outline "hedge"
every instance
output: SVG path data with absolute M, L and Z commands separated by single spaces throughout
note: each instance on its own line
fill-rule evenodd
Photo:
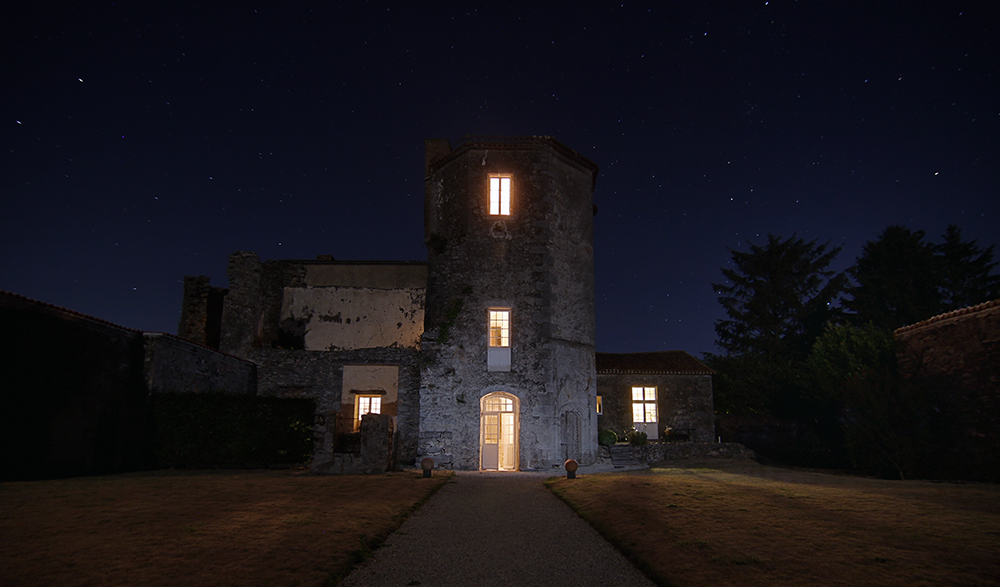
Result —
M 157 463 L 159 467 L 200 468 L 228 467 L 257 468 L 303 464 L 311 459 L 313 451 L 313 423 L 315 411 L 314 399 L 247 396 L 218 393 L 158 393 L 153 396 L 154 440 Z

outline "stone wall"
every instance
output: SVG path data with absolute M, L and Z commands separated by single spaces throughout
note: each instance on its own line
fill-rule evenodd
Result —
M 181 316 L 178 328 L 178 337 L 188 341 L 218 349 L 220 344 L 221 322 L 224 299 L 227 292 L 224 288 L 215 287 L 210 285 L 210 278 L 206 276 L 185 276 Z
M 899 329 L 894 333 L 900 375 L 932 404 L 956 435 L 942 451 L 933 476 L 1000 481 L 1000 418 L 1000 299 L 982 304 L 941 315 L 917 324 Z
M 334 458 L 336 435 L 352 431 L 345 423 L 353 421 L 353 414 L 341 414 L 344 404 L 343 376 L 345 365 L 385 365 L 398 367 L 397 400 L 394 417 L 398 442 L 395 454 L 398 465 L 411 466 L 417 457 L 417 435 L 419 423 L 420 352 L 411 349 L 393 348 L 344 351 L 256 350 L 249 353 L 248 358 L 257 364 L 258 394 L 282 397 L 310 397 L 317 401 L 317 418 L 315 428 L 316 447 L 313 466 L 319 470 L 329 468 Z
M 256 367 L 254 363 L 163 333 L 144 333 L 145 348 L 144 373 L 149 392 L 191 392 L 195 393 L 218 392 L 255 395 L 257 390 Z
M 655 386 L 657 390 L 658 433 L 662 438 L 665 426 L 678 430 L 693 430 L 692 440 L 700 442 L 712 442 L 715 438 L 712 380 L 710 375 L 656 374 L 616 374 L 598 373 L 597 378 L 598 393 L 602 396 L 603 413 L 598 419 L 599 430 L 611 429 L 620 434 L 633 427 L 631 386 Z
M 737 443 L 695 442 L 649 443 L 632 448 L 638 460 L 651 464 L 663 461 L 686 459 L 712 458 L 755 459 L 756 455 L 753 451 Z
M 397 461 L 394 452 L 397 446 L 397 441 L 392 418 L 386 414 L 369 414 L 362 417 L 360 433 L 360 450 L 355 453 L 334 453 L 330 459 L 314 460 L 311 469 L 315 473 L 346 475 L 371 474 L 379 474 L 395 468 Z
M 569 453 L 585 464 L 596 459 L 595 384 L 594 358 L 593 221 L 592 189 L 597 166 L 548 138 L 496 142 L 473 140 L 450 152 L 439 142 L 429 142 L 425 202 L 425 235 L 428 246 L 428 290 L 422 348 L 427 355 L 421 375 L 420 457 L 430 456 L 437 465 L 461 469 L 480 468 L 480 399 L 497 391 L 518 397 L 520 469 L 547 469 L 561 465 Z M 488 313 L 491 308 L 510 309 L 510 371 L 488 371 Z M 488 184 L 491 173 L 512 177 L 511 215 L 491 216 L 488 210 Z

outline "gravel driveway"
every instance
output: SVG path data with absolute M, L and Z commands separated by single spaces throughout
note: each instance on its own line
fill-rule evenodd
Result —
M 616 585 L 649 586 L 654 585 L 571 510 L 542 485 L 547 474 L 517 472 L 509 473 L 459 472 L 374 553 L 373 557 L 347 577 L 342 584 L 346 587 L 369 586 L 432 586 L 591 585 L 605 587 Z

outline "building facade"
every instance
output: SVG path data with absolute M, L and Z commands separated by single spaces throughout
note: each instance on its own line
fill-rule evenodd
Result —
M 560 466 L 570 457 L 586 465 L 598 459 L 598 377 L 595 359 L 595 310 L 593 245 L 595 164 L 550 137 L 470 139 L 453 149 L 447 140 L 425 141 L 425 224 L 426 262 L 346 262 L 323 256 L 307 261 L 261 261 L 255 254 L 241 251 L 230 256 L 228 290 L 212 287 L 204 277 L 187 278 L 179 335 L 206 345 L 217 339 L 221 350 L 257 364 L 259 394 L 316 398 L 318 404 L 315 470 L 337 471 L 338 439 L 359 429 L 365 414 L 389 414 L 397 440 L 394 461 L 403 466 L 429 456 L 441 467 L 477 470 L 542 470 Z M 710 379 L 707 414 L 711 418 Z

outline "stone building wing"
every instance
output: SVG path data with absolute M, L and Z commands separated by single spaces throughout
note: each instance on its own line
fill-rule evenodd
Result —
M 645 432 L 650 440 L 676 439 L 709 442 L 715 439 L 712 382 L 713 371 L 691 355 L 683 351 L 662 351 L 642 353 L 596 353 L 596 362 L 599 421 L 600 430 L 613 430 L 620 435 L 633 428 Z
M 894 332 L 899 373 L 906 383 L 909 393 L 930 405 L 939 423 L 936 432 L 941 455 L 927 460 L 936 463 L 931 475 L 944 478 L 957 478 L 995 482 L 1000 481 L 1000 362 L 1000 299 L 938 315 L 915 324 L 903 327 Z

